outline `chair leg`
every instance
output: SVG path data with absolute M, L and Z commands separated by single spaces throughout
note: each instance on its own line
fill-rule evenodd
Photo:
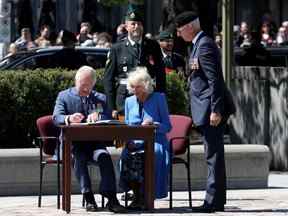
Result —
M 82 206 L 84 209 L 85 205 L 85 198 L 83 193 L 82 198 Z
M 170 191 L 169 196 L 170 194 L 169 198 L 170 196 L 169 201 L 169 208 L 171 211 L 173 207 L 172 206 L 172 201 L 173 197 L 172 199 L 173 194 L 172 196 L 173 190 L 173 185 L 172 187 L 173 183 L 173 159 L 171 159 L 170 170 L 170 177 L 169 175 L 170 179 L 169 182 L 170 186 L 169 187 Z
M 129 206 L 128 205 L 128 192 L 125 192 L 125 207 Z
M 61 178 L 60 175 L 60 165 L 58 161 L 57 166 L 57 209 L 60 209 L 60 181 L 61 183 L 60 178 Z
M 190 167 L 190 146 L 188 146 L 187 155 L 187 173 L 188 187 L 189 203 L 189 207 L 192 208 L 192 197 L 191 186 L 191 182 Z
M 101 204 L 103 209 L 105 206 L 105 198 L 102 194 L 101 196 L 102 198 L 101 202 L 103 203 Z
M 45 165 L 44 166 L 40 160 L 40 185 L 38 199 L 38 207 L 41 207 L 42 195 L 42 188 L 43 174 L 44 167 Z

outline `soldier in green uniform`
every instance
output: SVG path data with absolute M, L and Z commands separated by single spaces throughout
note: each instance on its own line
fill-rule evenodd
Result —
M 113 45 L 108 55 L 106 65 L 104 77 L 104 87 L 107 98 L 108 106 L 113 112 L 113 117 L 116 117 L 118 113 L 123 115 L 125 99 L 128 95 L 128 92 L 126 88 L 127 80 L 127 76 L 129 72 L 132 69 L 137 66 L 143 66 L 147 67 L 149 73 L 156 83 L 156 91 L 161 92 L 165 92 L 165 86 L 166 80 L 161 50 L 158 42 L 144 37 L 142 20 L 143 16 L 138 8 L 129 7 L 127 11 L 127 14 L 125 18 L 125 25 L 127 32 L 127 38 Z
M 162 53 L 163 61 L 165 68 L 165 72 L 168 73 L 172 71 L 174 71 L 178 73 L 182 76 L 184 76 L 185 68 L 185 60 L 183 56 L 175 52 L 174 53 L 173 47 L 174 49 L 174 41 L 173 34 L 169 32 L 164 30 L 165 31 L 161 31 L 159 35 L 156 37 L 159 43 Z

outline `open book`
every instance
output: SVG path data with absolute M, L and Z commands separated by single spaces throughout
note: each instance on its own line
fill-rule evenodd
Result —
M 121 121 L 112 119 L 113 120 L 99 120 L 95 122 L 91 122 L 77 123 L 71 123 L 71 125 L 126 125 L 126 123 Z

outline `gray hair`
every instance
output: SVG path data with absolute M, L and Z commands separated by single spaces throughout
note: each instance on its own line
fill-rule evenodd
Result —
M 138 84 L 142 85 L 147 93 L 150 94 L 154 91 L 153 80 L 149 74 L 146 67 L 137 67 L 131 71 L 128 75 L 127 86 L 129 93 L 134 93 L 134 91 L 132 87 L 130 86 Z
M 197 18 L 191 22 L 191 26 L 194 28 L 192 29 L 199 30 L 201 29 L 200 21 L 199 18 Z
M 88 66 L 81 66 L 77 71 L 75 75 L 75 81 L 78 81 L 84 76 L 90 75 L 93 81 L 93 84 L 97 83 L 96 82 L 96 72 L 92 67 Z

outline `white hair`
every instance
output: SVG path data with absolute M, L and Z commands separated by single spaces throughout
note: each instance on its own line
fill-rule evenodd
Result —
M 201 28 L 200 22 L 199 18 L 197 18 L 190 23 L 193 28 L 193 29 L 198 30 L 202 29 Z
M 78 81 L 85 76 L 89 75 L 89 77 L 90 75 L 93 81 L 93 84 L 97 83 L 96 82 L 96 72 L 92 67 L 88 66 L 81 66 L 77 71 L 75 77 L 75 81 Z
M 136 67 L 135 69 L 131 71 L 128 75 L 127 86 L 129 93 L 134 93 L 134 89 L 131 87 L 134 85 L 142 85 L 147 93 L 149 94 L 153 92 L 154 91 L 153 80 L 149 74 L 146 67 Z

